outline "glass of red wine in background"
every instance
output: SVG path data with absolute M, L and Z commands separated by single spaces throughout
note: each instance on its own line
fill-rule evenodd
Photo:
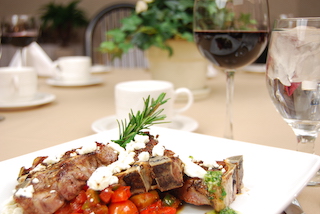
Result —
M 269 33 L 269 16 L 267 0 L 196 0 L 194 6 L 194 38 L 199 51 L 202 55 L 217 67 L 225 71 L 227 79 L 226 96 L 227 119 L 224 137 L 233 139 L 232 105 L 234 89 L 234 77 L 236 69 L 253 63 L 260 55 L 264 51 L 267 44 Z
M 1 41 L 1 37 L 2 35 L 0 30 L 0 58 L 1 60 L 2 52 L 2 48 Z M 2 115 L 0 115 L 0 121 L 4 120 L 6 118 Z
M 26 60 L 24 56 L 23 55 L 22 49 L 30 44 L 37 39 L 39 32 L 39 28 L 38 23 L 35 17 L 34 16 L 26 15 L 12 15 L 4 18 L 2 22 L 2 39 L 3 39 L 5 43 L 10 44 L 19 48 L 21 62 L 20 66 L 25 66 L 26 64 Z

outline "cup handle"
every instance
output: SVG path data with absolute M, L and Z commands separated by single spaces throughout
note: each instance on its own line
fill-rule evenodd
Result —
M 186 94 L 188 99 L 188 101 L 186 105 L 184 107 L 177 109 L 174 110 L 175 114 L 178 114 L 183 112 L 189 109 L 193 103 L 194 102 L 194 98 L 192 92 L 187 88 L 179 88 L 175 90 L 175 96 L 176 98 L 178 94 Z
M 59 63 L 57 60 L 53 62 L 54 76 L 58 78 L 59 79 L 61 79 L 62 75 L 61 73 L 61 69 L 59 65 Z

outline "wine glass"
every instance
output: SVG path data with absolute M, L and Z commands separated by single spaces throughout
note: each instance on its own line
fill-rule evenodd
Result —
M 267 0 L 196 0 L 194 6 L 194 35 L 197 46 L 201 54 L 215 65 L 224 70 L 226 74 L 227 80 L 226 98 L 227 120 L 224 137 L 233 139 L 232 105 L 234 89 L 234 77 L 236 69 L 250 64 L 256 60 L 264 50 L 268 41 L 269 29 L 269 17 Z
M 19 15 L 15 14 L 17 15 L 13 15 L 5 17 L 2 24 L 2 38 L 8 43 L 19 48 L 21 66 L 25 66 L 26 64 L 26 60 L 24 56 L 23 58 L 23 54 L 22 49 L 30 44 L 37 39 L 39 32 L 39 26 L 37 21 L 35 17 L 30 15 Z
M 1 60 L 2 52 L 2 48 L 1 41 L 1 37 L 2 35 L 0 30 L 0 58 Z M 4 120 L 6 118 L 2 115 L 0 115 L 0 121 Z
M 277 110 L 283 118 L 293 130 L 297 138 L 297 150 L 302 152 L 313 153 L 316 139 L 320 128 L 320 59 L 320 17 L 315 18 L 291 18 L 276 20 L 274 28 L 272 32 L 269 48 L 267 63 L 267 70 L 266 74 L 267 86 L 270 96 Z M 309 185 L 320 186 L 320 171 L 318 171 L 315 177 L 309 183 Z

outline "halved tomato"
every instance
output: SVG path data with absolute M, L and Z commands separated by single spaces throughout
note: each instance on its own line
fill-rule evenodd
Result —
M 100 199 L 107 204 L 111 201 L 112 195 L 113 197 L 114 191 L 109 187 L 107 188 L 104 189 L 104 191 L 103 189 L 99 195 Z
M 85 209 L 83 213 L 86 214 L 93 214 L 91 213 L 98 214 L 108 214 L 108 207 L 105 205 L 97 204 L 99 205 L 97 205 L 86 210 Z
M 174 214 L 176 213 L 176 209 L 172 207 L 168 207 L 162 206 L 162 202 L 163 201 L 159 200 L 158 201 L 149 206 L 140 212 L 140 214 Z
M 139 194 L 137 195 L 132 196 L 130 199 L 137 207 L 139 211 L 143 210 L 144 209 L 152 204 L 158 200 L 159 200 L 159 195 L 157 191 L 154 190 L 149 192 Z
M 111 202 L 113 203 L 118 202 L 122 202 L 128 200 L 130 198 L 131 194 L 130 190 L 130 186 L 121 186 L 115 190 L 114 193 L 111 198 Z
M 138 210 L 134 203 L 132 201 L 128 200 L 120 202 L 112 203 L 109 206 L 109 213 L 107 214 L 139 214 Z

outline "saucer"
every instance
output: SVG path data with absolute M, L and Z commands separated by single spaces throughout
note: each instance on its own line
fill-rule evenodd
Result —
M 19 108 L 36 106 L 46 104 L 51 102 L 55 100 L 56 98 L 56 96 L 52 94 L 48 93 L 38 92 L 37 93 L 32 100 L 26 101 L 18 101 L 10 102 L 0 101 L 0 108 Z
M 55 78 L 51 78 L 47 79 L 46 83 L 50 85 L 57 86 L 86 86 L 99 84 L 103 82 L 103 80 L 101 78 L 92 76 L 87 79 L 81 80 L 75 80 L 77 81 L 71 80 L 73 81 L 60 79 Z
M 242 68 L 241 70 L 249 72 L 258 73 L 265 73 L 266 71 L 266 64 L 258 63 L 254 63 L 252 64 Z
M 174 117 L 168 128 L 169 128 L 186 131 L 191 131 L 189 132 L 195 131 L 198 127 L 198 122 L 191 118 L 185 116 L 179 115 L 175 117 Z M 105 117 L 100 119 L 93 122 L 91 126 L 92 130 L 96 132 L 97 133 L 104 131 L 113 129 L 118 127 L 115 114 L 111 116 Z
M 208 87 L 204 87 L 206 88 L 200 89 L 191 90 L 191 91 L 193 95 L 194 100 L 200 100 L 208 97 L 211 91 L 212 90 Z M 179 94 L 176 98 L 177 101 L 187 101 L 188 99 L 188 97 L 184 94 Z
M 112 68 L 111 67 L 111 66 L 102 65 L 98 64 L 94 65 L 91 67 L 91 73 L 99 73 L 110 72 Z

